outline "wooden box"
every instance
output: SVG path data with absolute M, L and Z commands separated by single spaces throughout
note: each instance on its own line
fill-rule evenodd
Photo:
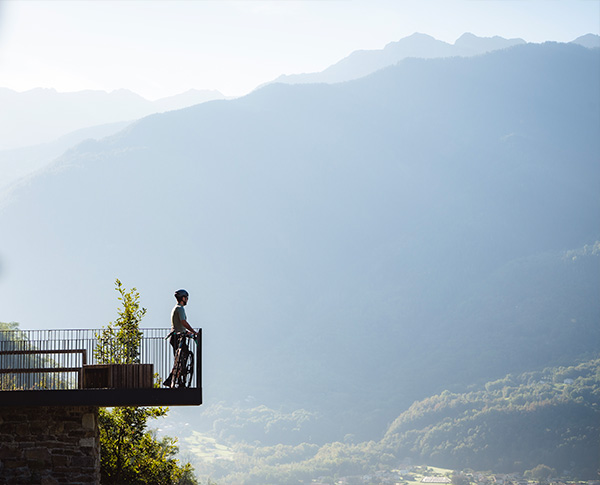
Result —
M 122 389 L 149 388 L 153 388 L 154 379 L 153 364 L 99 364 L 83 366 L 81 373 L 81 388 L 88 389 L 111 388 Z

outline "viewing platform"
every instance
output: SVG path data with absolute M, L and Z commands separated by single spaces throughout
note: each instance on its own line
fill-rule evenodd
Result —
M 174 362 L 173 350 L 166 337 L 171 329 L 139 329 L 142 334 L 138 355 L 131 364 L 105 363 L 119 360 L 110 358 L 112 343 L 117 350 L 120 343 L 108 340 L 102 330 L 0 330 L 0 407 L 15 406 L 85 406 L 111 407 L 118 406 L 181 406 L 202 404 L 202 332 L 198 332 L 197 342 L 191 341 L 189 347 L 195 356 L 194 373 L 189 387 L 169 388 L 162 387 L 162 383 L 170 373 Z M 103 362 L 98 361 L 99 349 L 102 344 L 104 356 Z

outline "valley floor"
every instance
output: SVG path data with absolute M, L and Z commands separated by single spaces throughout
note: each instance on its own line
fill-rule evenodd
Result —
M 442 485 L 446 484 L 463 485 L 532 485 L 536 484 L 555 485 L 600 485 L 600 480 L 580 481 L 571 481 L 568 477 L 552 478 L 548 480 L 527 478 L 519 474 L 492 474 L 484 472 L 464 471 L 459 472 L 435 467 L 406 465 L 396 469 L 379 471 L 374 474 L 342 477 L 335 479 L 328 477 L 320 477 L 304 483 L 309 485 L 416 485 L 429 484 Z

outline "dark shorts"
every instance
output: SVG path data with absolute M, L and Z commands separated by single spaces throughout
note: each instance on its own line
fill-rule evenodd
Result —
M 169 342 L 171 345 L 173 349 L 174 355 L 175 355 L 180 343 L 181 338 L 182 339 L 184 340 L 183 345 L 187 347 L 187 344 L 185 340 L 185 335 L 182 333 L 179 334 L 175 332 L 173 332 L 169 340 Z

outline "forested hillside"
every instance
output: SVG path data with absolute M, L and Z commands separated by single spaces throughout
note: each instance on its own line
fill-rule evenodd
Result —
M 390 425 L 382 440 L 354 444 L 351 437 L 321 447 L 308 443 L 263 447 L 240 442 L 216 439 L 212 436 L 197 433 L 185 440 L 183 448 L 195 458 L 198 473 L 218 479 L 218 483 L 286 484 L 318 477 L 336 477 L 371 474 L 378 470 L 389 470 L 412 464 L 438 466 L 460 471 L 466 469 L 499 473 L 522 473 L 542 465 L 554 469 L 558 476 L 591 480 L 596 477 L 600 455 L 600 360 L 596 359 L 572 366 L 549 368 L 539 371 L 507 376 L 465 393 L 444 392 L 416 402 Z
M 411 456 L 419 461 L 459 469 L 494 470 L 498 472 L 522 472 L 542 463 L 560 471 L 568 470 L 576 476 L 592 479 L 600 464 L 600 360 L 596 359 L 574 366 L 545 369 L 541 371 L 509 376 L 486 384 L 484 389 L 460 394 L 445 392 L 414 404 L 391 425 L 382 441 L 387 451 L 397 456 Z

